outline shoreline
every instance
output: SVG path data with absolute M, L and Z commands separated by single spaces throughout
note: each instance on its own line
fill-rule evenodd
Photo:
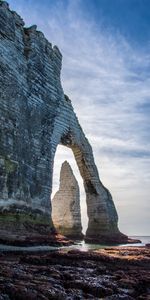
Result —
M 60 235 L 51 243 L 51 239 L 49 244 L 45 243 L 44 245 L 44 240 L 43 238 L 43 243 L 36 243 L 31 244 L 31 245 L 27 243 L 27 245 L 25 244 L 25 240 L 21 243 L 17 243 L 17 239 L 15 244 L 11 242 L 9 245 L 9 239 L 7 243 L 3 243 L 3 239 L 2 242 L 0 239 L 0 253 L 5 253 L 3 252 L 11 253 L 15 252 L 20 253 L 38 253 L 45 252 L 58 251 L 62 249 L 68 249 L 66 250 L 74 249 L 88 252 L 88 251 L 114 247 L 145 247 L 147 243 L 148 245 L 150 242 L 150 237 L 148 236 L 130 236 L 129 238 L 133 239 L 131 240 L 136 240 L 136 238 L 141 241 L 140 243 L 136 243 L 116 244 L 97 244 L 87 243 L 83 240 L 84 241 L 74 240 L 69 240 Z
M 149 247 L 149 243 L 143 243 L 141 240 L 141 243 L 133 243 L 114 245 L 115 244 L 110 245 L 98 244 L 89 244 L 84 241 L 70 241 L 66 242 L 65 240 L 65 243 L 54 244 L 50 245 L 45 244 L 41 245 L 30 245 L 24 246 L 26 245 L 20 245 L 4 244 L 0 243 L 0 254 L 3 253 L 7 253 L 30 254 L 34 254 L 49 253 L 53 251 L 59 251 L 63 250 L 67 251 L 72 250 L 78 250 L 82 252 L 96 251 L 102 249 L 118 248 L 122 248 L 131 247 L 131 248 L 136 247 Z M 146 240 L 149 241 L 149 240 L 150 239 Z
M 82 242 L 87 245 L 92 245 L 94 244 L 100 246 L 109 246 L 130 245 L 134 245 L 138 246 L 143 244 L 141 239 L 144 237 L 136 236 L 130 236 L 126 238 L 119 240 L 114 239 L 110 240 L 110 239 L 106 240 L 102 236 L 101 240 L 93 239 L 81 239 L 80 237 L 75 239 L 70 237 L 70 238 L 64 236 L 55 232 L 56 233 L 51 233 L 43 234 L 35 232 L 31 232 L 30 234 L 26 232 L 17 232 L 17 231 L 9 233 L 8 232 L 4 230 L 0 230 L 0 245 L 12 246 L 19 247 L 31 247 L 38 246 L 36 247 L 43 246 L 52 247 L 67 246 L 74 245 L 80 242 L 81 243 Z M 148 244 L 150 241 L 150 237 L 146 237 L 148 238 Z
M 111 245 L 93 244 L 83 243 L 74 243 L 76 244 L 57 246 L 44 245 L 26 246 L 14 246 L 12 245 L 0 244 L 0 253 L 39 253 L 43 252 L 44 253 L 48 253 L 52 251 L 58 251 L 62 249 L 71 250 L 77 250 L 86 252 L 91 251 L 96 251 L 96 250 L 108 248 L 108 249 L 113 247 L 114 248 L 139 247 L 146 247 L 146 244 L 131 244 Z

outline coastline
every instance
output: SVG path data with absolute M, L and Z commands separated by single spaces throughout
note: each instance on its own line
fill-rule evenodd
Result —
M 38 243 L 36 239 L 36 243 L 28 243 L 27 244 L 25 240 L 19 241 L 18 244 L 16 239 L 16 243 L 9 243 L 10 240 L 8 240 L 8 243 L 3 243 L 3 240 L 0 241 L 0 253 L 9 252 L 14 253 L 12 252 L 23 253 L 38 253 L 44 252 L 57 251 L 63 249 L 65 249 L 69 251 L 71 249 L 76 249 L 82 251 L 88 251 L 101 249 L 115 247 L 141 247 L 145 246 L 150 243 L 150 236 L 130 236 L 129 238 L 133 239 L 134 240 L 139 240 L 142 242 L 140 243 L 132 243 L 116 245 L 114 244 L 110 245 L 100 244 L 89 244 L 84 241 L 72 241 L 67 239 L 63 236 L 59 235 L 58 234 L 53 242 L 51 238 L 48 244 L 47 240 L 43 238 L 42 244 L 40 239 Z

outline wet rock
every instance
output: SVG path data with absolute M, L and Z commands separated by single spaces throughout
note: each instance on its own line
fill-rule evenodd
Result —
M 130 296 L 123 294 L 125 295 L 121 294 L 116 294 L 118 295 L 114 295 L 104 298 L 107 300 L 134 300 L 134 298 Z
M 30 232 L 27 235 L 27 231 L 26 234 L 24 231 L 20 232 L 21 236 L 17 234 L 11 234 L 6 232 L 8 231 L 1 231 L 0 229 L 0 243 L 5 245 L 12 246 L 17 246 L 21 247 L 22 246 L 26 247 L 31 246 L 40 246 L 45 245 L 54 247 L 57 246 L 67 246 L 72 245 L 75 243 L 73 241 L 59 234 L 51 234 L 49 233 L 45 234 L 45 231 L 43 235 L 41 234 L 34 233 L 34 234 Z
M 1 294 L 0 296 L 0 300 L 10 300 L 9 296 L 5 294 Z
M 130 256 L 130 261 L 123 254 L 126 250 L 123 248 L 111 248 L 111 254 L 109 253 L 109 249 L 105 250 L 89 252 L 69 252 L 66 250 L 62 250 L 58 252 L 54 252 L 38 254 L 17 254 L 13 253 L 0 255 L 0 291 L 1 299 L 4 300 L 14 299 L 19 300 L 30 299 L 28 300 L 41 299 L 45 300 L 52 299 L 56 300 L 77 299 L 81 299 L 85 300 L 90 299 L 101 299 L 101 298 L 109 300 L 118 299 L 130 300 L 137 299 L 149 299 L 150 293 L 150 259 L 143 263 L 142 258 L 136 266 L 133 261 L 141 254 L 149 256 L 150 254 L 150 250 L 145 247 L 139 248 L 134 248 L 134 251 L 128 247 L 128 251 Z M 103 272 L 97 275 L 97 270 L 101 269 L 105 270 L 105 275 Z M 104 256 L 103 251 L 108 258 L 108 259 L 104 261 Z M 112 252 L 114 250 L 115 255 L 112 259 Z
M 119 286 L 123 287 L 124 288 L 131 288 L 136 286 L 137 285 L 137 281 L 135 277 L 134 279 L 128 278 L 121 278 L 118 282 Z

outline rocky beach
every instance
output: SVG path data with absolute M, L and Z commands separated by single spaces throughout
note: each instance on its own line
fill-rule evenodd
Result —
M 2 251 L 0 255 L 0 300 L 34 300 L 41 299 L 45 300 L 52 299 L 56 300 L 103 299 L 109 300 L 114 299 L 118 300 L 121 299 L 127 300 L 140 299 L 150 299 L 150 248 L 148 247 L 115 247 L 86 252 L 73 249 L 68 250 L 62 249 L 57 250 L 46 253 L 27 253 L 23 252 L 18 253 L 6 251 Z

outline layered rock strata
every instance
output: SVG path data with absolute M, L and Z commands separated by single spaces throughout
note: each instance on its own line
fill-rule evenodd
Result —
M 24 27 L 24 23 L 18 14 L 10 10 L 7 3 L 0 1 L 0 226 L 1 230 L 13 231 L 29 233 L 33 231 L 46 232 L 53 231 L 54 227 L 52 223 L 51 214 L 51 203 L 50 198 L 52 187 L 53 165 L 55 153 L 58 144 L 61 144 L 72 149 L 83 180 L 86 194 L 87 206 L 89 221 L 88 228 L 86 234 L 87 239 L 107 240 L 114 240 L 119 242 L 124 241 L 127 237 L 121 234 L 118 229 L 118 216 L 110 193 L 103 185 L 100 180 L 93 156 L 92 149 L 81 127 L 75 114 L 70 99 L 64 93 L 61 85 L 60 76 L 62 60 L 62 56 L 58 48 L 50 44 L 41 32 L 37 31 L 36 26 L 28 28 Z
M 80 195 L 78 183 L 68 162 L 66 160 L 62 165 L 60 175 L 60 183 L 59 190 L 55 195 L 52 201 L 52 219 L 55 227 L 58 232 L 59 233 L 64 235 L 70 238 L 81 239 L 83 238 L 82 229 L 81 219 L 80 202 Z

